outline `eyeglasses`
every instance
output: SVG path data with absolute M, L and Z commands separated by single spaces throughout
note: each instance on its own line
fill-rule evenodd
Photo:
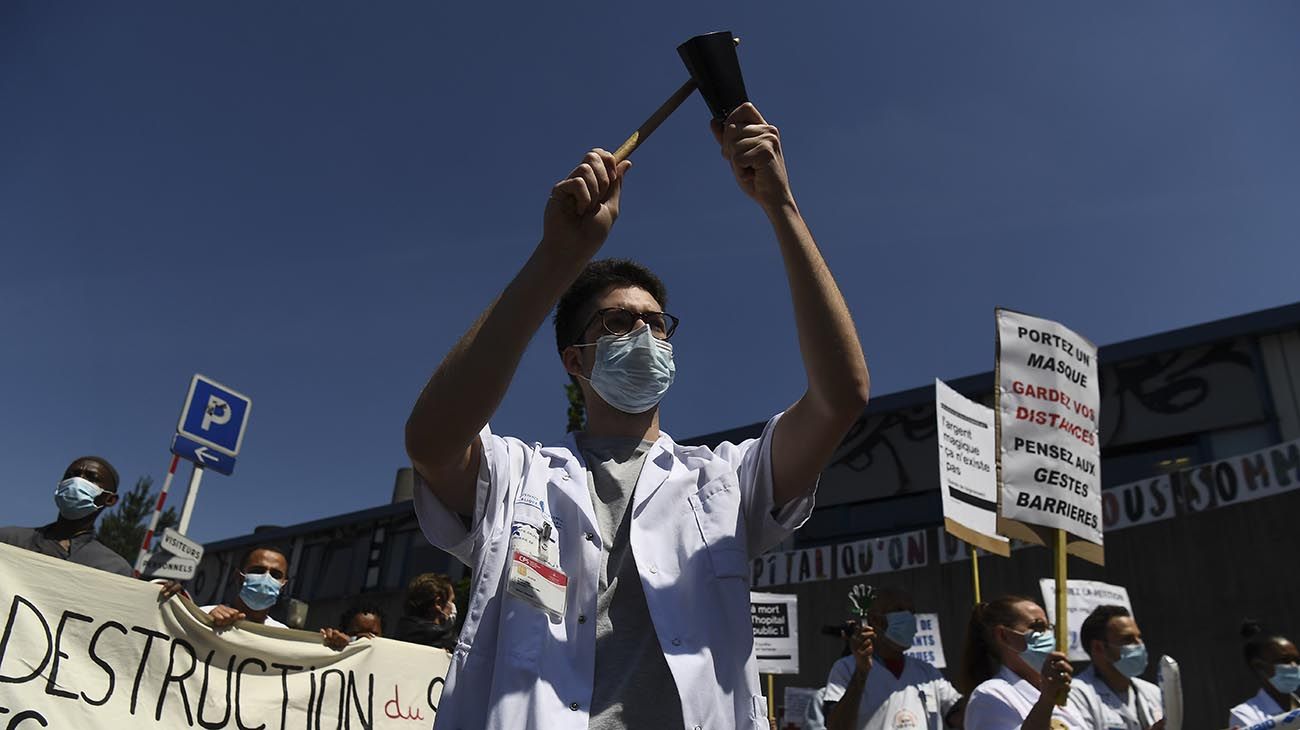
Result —
M 269 569 L 264 566 L 257 565 L 248 567 L 240 573 L 246 576 L 252 574 L 268 574 L 275 579 L 279 581 L 284 581 L 286 577 L 285 573 L 278 569 Z
M 1038 621 L 1029 624 L 1025 632 L 1016 632 L 1022 634 L 1029 632 L 1053 633 L 1055 629 L 1054 625 L 1045 621 Z M 1008 626 L 1014 631 L 1015 629 Z
M 599 319 L 606 333 L 616 336 L 626 335 L 636 329 L 638 321 L 643 322 L 648 326 L 653 337 L 662 340 L 670 340 L 680 321 L 676 316 L 662 312 L 636 312 L 619 307 L 598 309 L 582 328 L 581 332 L 584 333 Z

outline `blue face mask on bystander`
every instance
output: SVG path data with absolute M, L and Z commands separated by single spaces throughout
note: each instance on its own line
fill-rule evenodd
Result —
M 60 482 L 56 488 L 54 495 L 54 499 L 60 514 L 64 519 L 73 520 L 81 519 L 94 513 L 99 508 L 95 500 L 105 491 L 82 477 L 71 477 Z

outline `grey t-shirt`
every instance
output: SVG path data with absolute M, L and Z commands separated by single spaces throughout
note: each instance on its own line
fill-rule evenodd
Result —
M 73 536 L 69 541 L 69 550 L 64 550 L 59 540 L 48 536 L 47 532 L 55 523 L 38 528 L 16 527 L 0 527 L 0 542 L 90 567 L 129 577 L 133 575 L 133 568 L 125 559 L 97 540 L 93 532 L 89 531 Z
M 625 438 L 594 438 L 578 433 L 578 446 L 589 473 L 588 484 L 604 547 L 597 598 L 595 671 L 589 730 L 682 729 L 683 717 L 678 690 L 666 661 L 651 619 L 630 542 L 632 495 L 647 454 L 654 442 Z

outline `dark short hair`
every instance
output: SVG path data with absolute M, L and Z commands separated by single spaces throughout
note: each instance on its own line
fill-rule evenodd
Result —
M 1092 650 L 1091 645 L 1093 641 L 1106 641 L 1106 634 L 1108 626 L 1111 620 L 1118 617 L 1130 617 L 1131 613 L 1127 608 L 1117 605 L 1102 605 L 1096 607 L 1083 621 L 1080 630 L 1080 644 L 1083 650 L 1091 656 Z
M 354 617 L 365 614 L 371 614 L 378 617 L 381 629 L 386 625 L 385 617 L 382 611 L 373 605 L 365 604 L 353 605 L 341 615 L 339 629 L 344 632 L 346 632 L 351 621 Z
M 407 615 L 423 616 L 431 605 L 439 605 L 443 603 L 450 597 L 453 587 L 447 576 L 433 573 L 425 573 L 416 576 L 408 583 L 405 610 Z
M 1265 629 L 1257 620 L 1247 619 L 1243 622 L 1240 632 L 1242 637 L 1245 641 L 1243 648 L 1244 659 L 1248 665 L 1252 664 L 1255 660 L 1260 658 L 1266 648 L 1271 644 L 1280 643 L 1289 641 L 1286 637 Z
M 288 568 L 288 554 L 276 546 L 263 544 L 259 544 L 244 551 L 240 556 L 237 566 L 238 569 L 242 569 L 248 562 L 254 553 L 261 551 L 275 552 L 285 558 L 286 568 Z
M 661 280 L 644 265 L 627 259 L 603 259 L 590 262 L 562 295 L 557 305 L 554 318 L 556 343 L 558 352 L 577 343 L 582 334 L 581 330 L 593 313 L 589 311 L 592 301 L 612 288 L 635 287 L 643 289 L 657 301 L 660 307 L 667 307 L 667 291 Z
M 105 490 L 116 493 L 118 489 L 120 482 L 118 473 L 108 460 L 102 457 L 90 455 L 91 456 L 83 456 L 73 460 L 65 470 L 65 478 L 67 478 L 72 469 L 79 464 L 85 462 L 93 462 L 101 466 L 105 476 L 109 483 L 103 486 Z

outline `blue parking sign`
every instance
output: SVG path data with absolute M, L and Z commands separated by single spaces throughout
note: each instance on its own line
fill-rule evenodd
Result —
M 200 374 L 193 377 L 177 429 L 179 434 L 232 457 L 237 457 L 251 408 L 251 399 Z

